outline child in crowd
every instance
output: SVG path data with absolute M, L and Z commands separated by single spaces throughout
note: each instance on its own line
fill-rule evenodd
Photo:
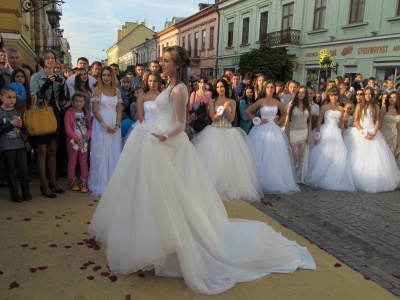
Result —
M 87 111 L 85 107 L 86 99 L 86 94 L 79 92 L 73 94 L 72 99 L 73 106 L 65 113 L 65 129 L 67 138 L 68 164 L 68 176 L 70 189 L 74 191 L 80 191 L 87 194 L 88 190 L 87 182 L 88 176 L 88 152 L 89 142 L 91 135 L 91 117 L 89 111 Z M 75 172 L 76 162 L 79 157 L 79 161 L 81 174 L 81 184 L 79 188 Z
M 355 126 L 353 124 L 353 116 L 354 106 L 353 102 L 349 101 L 348 100 L 345 104 L 344 108 L 344 112 L 343 116 L 344 126 L 346 130 L 349 127 Z
M 253 124 L 251 120 L 249 120 L 245 113 L 245 110 L 251 105 L 255 102 L 254 86 L 246 86 L 244 90 L 243 95 L 244 95 L 242 101 L 241 99 L 239 104 L 240 120 L 240 126 L 242 130 L 248 134 Z M 252 114 L 256 114 L 256 110 L 252 112 Z
M 137 109 L 137 100 L 143 93 L 143 87 L 141 86 L 136 86 L 133 90 L 133 94 L 132 101 L 130 105 L 130 109 L 131 119 L 136 122 L 138 120 Z
M 131 89 L 132 83 L 132 79 L 129 77 L 126 76 L 121 79 L 121 85 L 122 89 L 125 93 L 129 99 L 129 103 L 131 104 L 133 101 L 133 94 Z M 122 119 L 128 119 L 126 118 L 132 119 L 133 116 L 131 116 L 130 105 L 129 106 L 124 108 Z
M 21 198 L 18 192 L 16 178 L 15 179 L 16 167 L 17 167 L 21 188 L 22 196 L 24 201 L 30 201 L 32 198 L 30 192 L 29 185 L 28 170 L 27 155 L 21 128 L 23 125 L 22 116 L 23 118 L 23 110 L 17 101 L 17 95 L 14 89 L 6 86 L 1 89 L 0 96 L 1 103 L 0 116 L 0 148 L 7 173 L 8 185 L 12 202 L 22 202 Z

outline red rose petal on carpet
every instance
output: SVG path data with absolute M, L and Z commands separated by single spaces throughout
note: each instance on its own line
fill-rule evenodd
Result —
M 58 224 L 56 224 L 56 227 L 60 227 L 60 225 Z
M 64 232 L 64 235 L 68 235 L 69 233 L 68 232 Z
M 100 275 L 104 277 L 106 277 L 110 276 L 110 273 L 108 272 L 101 272 Z
M 95 266 L 97 267 L 93 267 L 93 271 L 97 272 L 99 270 L 103 268 L 100 266 Z
M 78 242 L 77 245 L 84 245 L 84 243 L 82 242 Z
M 336 263 L 335 262 L 334 267 L 340 267 L 343 266 L 339 263 Z
M 131 296 L 132 295 L 128 294 L 125 296 L 125 300 L 131 300 Z
M 0 272 L 0 275 L 4 274 L 1 270 Z
M 23 221 L 31 221 L 31 218 L 24 218 Z
M 26 248 L 24 247 L 28 247 L 28 244 L 22 244 L 21 247 Z
M 29 249 L 33 250 L 37 250 L 37 248 L 36 247 L 32 247 Z
M 57 247 L 57 244 L 50 244 L 49 246 L 50 248 L 54 248 Z
M 69 245 L 65 245 L 64 249 L 65 248 L 68 249 L 72 247 Z
M 82 266 L 81 265 L 80 270 L 84 270 L 88 268 L 86 266 Z
M 40 266 L 39 265 L 38 270 L 45 270 L 49 268 L 46 266 Z
M 42 211 L 36 211 L 40 214 L 45 213 Z
M 278 196 L 274 199 L 279 200 L 281 199 L 281 196 Z
M 400 279 L 400 274 L 392 274 L 392 276 L 398 279 Z
M 116 275 L 112 275 L 107 278 L 109 278 L 111 282 L 113 282 L 117 281 L 117 276 Z
M 11 220 L 13 218 L 11 217 L 7 217 L 6 220 Z
M 366 280 L 370 280 L 371 278 L 368 276 L 364 276 L 365 281 Z
M 145 274 L 144 273 L 140 273 L 137 275 L 141 278 L 144 278 L 145 276 Z
M 35 268 L 29 268 L 29 270 L 31 273 L 35 273 L 37 269 Z
M 19 284 L 15 281 L 13 282 L 9 285 L 10 288 L 8 289 L 18 288 L 19 286 Z
M 94 276 L 87 276 L 87 279 L 90 280 L 94 280 Z

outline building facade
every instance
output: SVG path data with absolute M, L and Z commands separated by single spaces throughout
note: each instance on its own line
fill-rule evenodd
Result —
M 143 43 L 131 49 L 132 52 L 136 54 L 137 59 L 137 63 L 143 64 L 142 65 L 146 68 L 148 68 L 151 62 L 152 61 L 157 59 L 157 42 L 155 38 L 151 38 L 153 39 L 148 39 Z

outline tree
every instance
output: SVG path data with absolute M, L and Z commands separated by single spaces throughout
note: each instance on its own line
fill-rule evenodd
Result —
M 249 52 L 245 53 L 240 56 L 239 67 L 239 72 L 243 75 L 247 72 L 251 71 L 256 74 L 261 73 L 265 75 L 268 80 L 279 80 L 285 82 L 292 78 L 292 70 L 293 66 L 291 61 L 294 56 L 288 54 L 285 48 L 279 48 L 261 47 L 258 49 L 253 49 Z

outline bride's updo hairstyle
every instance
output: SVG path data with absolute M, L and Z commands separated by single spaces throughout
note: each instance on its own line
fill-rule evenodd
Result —
M 177 70 L 177 81 L 176 83 L 182 82 L 183 83 L 187 86 L 189 86 L 188 71 L 189 66 L 190 68 L 191 62 L 187 50 L 180 46 L 173 46 L 169 47 L 165 47 L 164 52 L 169 52 L 175 64 L 179 66 Z

